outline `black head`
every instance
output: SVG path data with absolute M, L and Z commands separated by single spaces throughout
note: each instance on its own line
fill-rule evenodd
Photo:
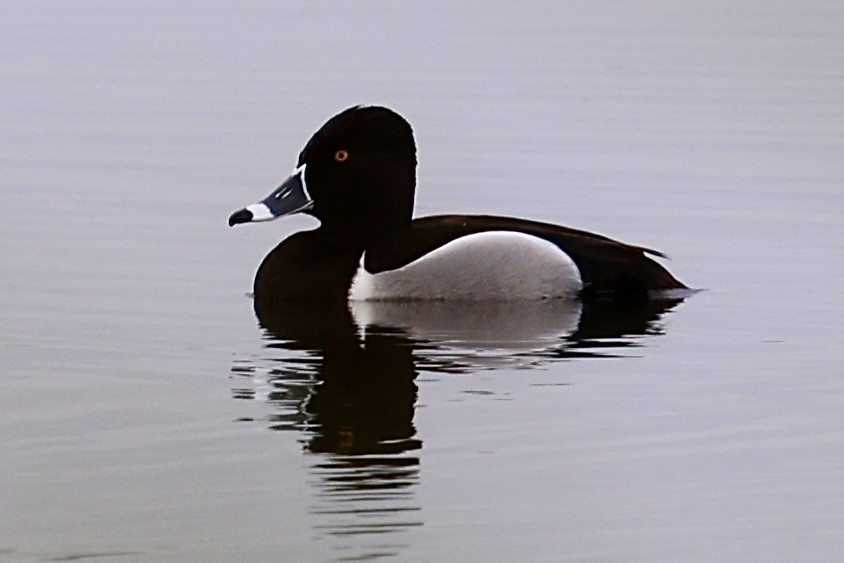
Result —
M 298 212 L 310 213 L 321 221 L 321 230 L 332 243 L 343 246 L 361 246 L 372 240 L 408 226 L 411 221 L 415 187 L 416 151 L 411 127 L 400 115 L 384 107 L 357 106 L 348 109 L 333 117 L 312 136 L 300 154 L 295 173 L 264 201 L 234 213 L 229 220 L 229 224 L 266 220 Z

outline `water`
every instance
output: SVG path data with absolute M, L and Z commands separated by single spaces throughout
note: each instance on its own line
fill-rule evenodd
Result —
M 844 426 L 842 422 L 842 276 L 844 11 L 837 2 L 708 4 L 702 6 L 533 3 L 481 9 L 447 3 L 414 7 L 392 3 L 151 3 L 147 4 L 10 2 L 0 19 L 0 195 L 0 444 L 0 560 L 316 561 L 349 559 L 547 561 L 837 560 L 844 554 Z M 567 224 L 666 251 L 672 273 L 702 292 L 674 308 L 621 319 L 574 307 L 453 310 L 434 307 L 358 309 L 354 317 L 304 312 L 264 331 L 256 322 L 247 295 L 256 265 L 280 238 L 314 224 L 308 217 L 228 230 L 228 213 L 264 194 L 289 172 L 308 135 L 338 110 L 356 103 L 383 103 L 407 115 L 417 133 L 420 160 L 417 214 L 464 212 L 508 214 Z

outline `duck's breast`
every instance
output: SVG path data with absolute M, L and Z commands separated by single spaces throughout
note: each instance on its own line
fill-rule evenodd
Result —
M 575 297 L 582 288 L 581 277 L 573 261 L 555 245 L 543 239 L 526 234 L 508 231 L 490 231 L 463 236 L 451 241 L 399 269 L 373 274 L 360 267 L 352 283 L 349 298 L 356 301 L 429 300 L 500 301 L 534 300 Z

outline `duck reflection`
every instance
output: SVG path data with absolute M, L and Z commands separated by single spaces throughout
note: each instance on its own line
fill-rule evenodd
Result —
M 268 401 L 277 407 L 268 424 L 273 429 L 300 432 L 306 451 L 316 456 L 311 470 L 319 490 L 313 512 L 327 521 L 318 528 L 332 537 L 393 532 L 421 525 L 421 514 L 413 493 L 420 474 L 418 451 L 423 445 L 413 424 L 418 393 L 416 381 L 419 372 L 451 374 L 516 367 L 527 368 L 564 360 L 624 355 L 626 348 L 638 346 L 642 335 L 661 335 L 660 318 L 683 300 L 684 296 L 623 306 L 613 303 L 566 301 L 523 303 L 367 302 L 351 304 L 290 304 L 269 308 L 256 303 L 255 312 L 265 332 L 266 356 L 231 368 L 239 376 L 266 373 L 266 379 L 256 383 L 269 385 Z M 392 553 L 401 546 L 387 547 L 380 539 L 371 549 L 354 557 L 370 557 Z M 234 396 L 250 397 L 242 388 Z
M 281 365 L 272 369 L 268 381 L 273 388 L 269 400 L 294 409 L 273 418 L 271 428 L 305 430 L 308 436 L 307 447 L 310 452 L 349 455 L 390 455 L 420 448 L 422 444 L 414 437 L 413 414 L 417 395 L 416 374 L 411 343 L 402 331 L 389 329 L 365 333 L 359 330 L 348 308 L 319 305 L 291 305 L 279 310 L 257 310 L 258 318 L 265 329 L 268 349 L 305 352 L 305 357 L 297 356 L 280 360 Z

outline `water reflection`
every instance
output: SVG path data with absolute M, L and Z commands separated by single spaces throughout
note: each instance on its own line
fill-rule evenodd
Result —
M 362 335 L 347 308 L 311 305 L 303 306 L 291 305 L 280 311 L 259 312 L 259 318 L 266 331 L 267 349 L 305 353 L 288 357 L 283 352 L 270 359 L 274 365 L 269 373 L 268 382 L 273 389 L 267 398 L 284 408 L 271 419 L 270 427 L 279 430 L 291 429 L 304 430 L 308 436 L 307 447 L 310 452 L 360 456 L 390 455 L 420 448 L 412 422 L 417 393 L 412 346 L 403 332 L 387 329 Z
M 265 352 L 260 359 L 237 362 L 232 370 L 239 380 L 267 386 L 266 399 L 276 408 L 268 421 L 270 429 L 299 432 L 306 451 L 315 458 L 310 470 L 317 490 L 311 511 L 321 522 L 316 529 L 335 538 L 377 533 L 379 540 L 353 557 L 372 557 L 400 552 L 401 544 L 383 541 L 387 534 L 423 524 L 421 508 L 414 499 L 414 488 L 419 479 L 419 450 L 423 447 L 413 423 L 417 393 L 416 377 L 420 371 L 451 374 L 515 367 L 531 367 L 564 360 L 622 355 L 627 348 L 638 346 L 639 336 L 661 334 L 660 317 L 681 301 L 682 297 L 622 307 L 614 304 L 570 302 L 456 304 L 442 303 L 359 303 L 351 306 L 288 304 L 276 310 L 255 310 L 265 333 Z M 255 398 L 256 392 L 247 386 L 233 390 L 236 398 Z

